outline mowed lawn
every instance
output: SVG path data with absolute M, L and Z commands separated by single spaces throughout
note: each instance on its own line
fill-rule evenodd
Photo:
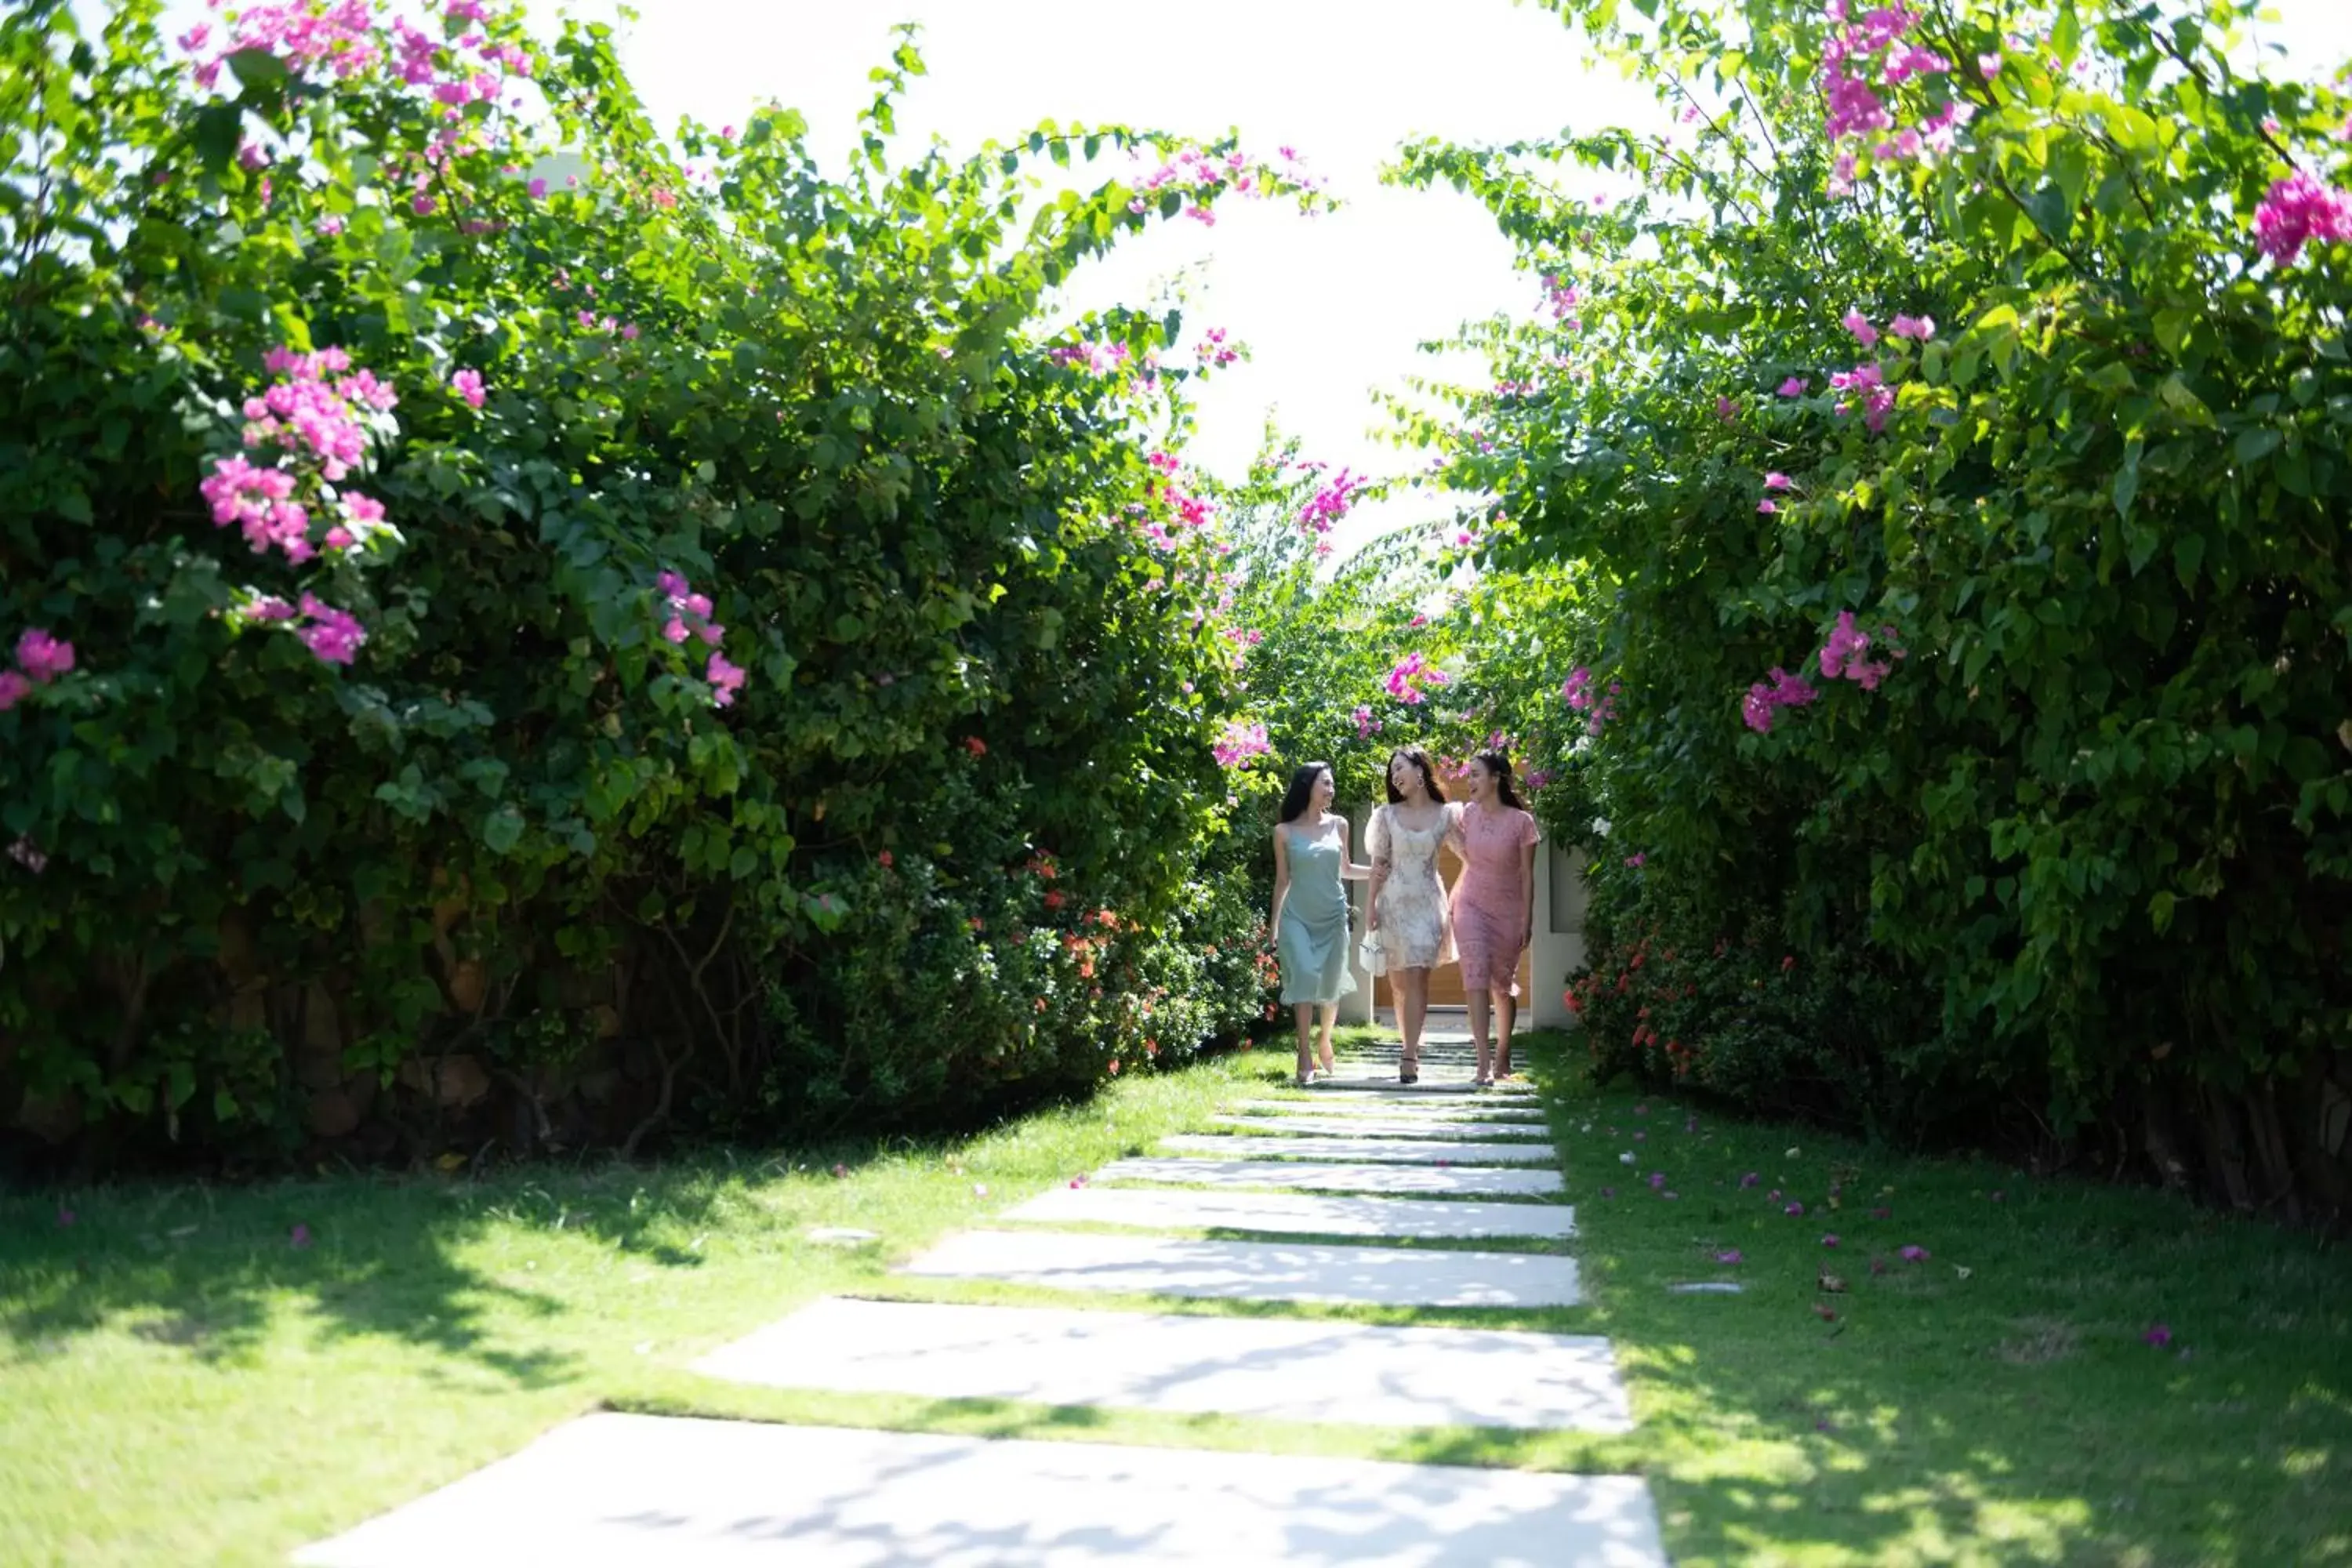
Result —
M 539 1165 L 485 1176 L 326 1177 L 247 1188 L 139 1184 L 0 1201 L 0 1534 L 9 1563 L 265 1563 L 513 1451 L 565 1417 L 596 1407 L 1582 1470 L 1641 1469 L 1651 1478 L 1679 1563 L 2352 1563 L 2352 1264 L 2315 1238 L 2198 1210 L 2155 1194 L 2029 1179 L 1992 1164 L 1904 1158 L 1581 1082 L 1566 1040 L 1538 1037 L 1533 1050 L 1580 1217 L 1587 1307 L 1514 1313 L 1325 1310 L 1324 1315 L 1605 1332 L 1615 1341 L 1643 1426 L 1628 1437 L 1345 1428 L 737 1387 L 693 1373 L 699 1355 L 828 1291 L 993 1301 L 1048 1299 L 1029 1289 L 891 1279 L 887 1268 L 934 1240 L 1209 1117 L 1238 1096 L 1286 1093 L 1286 1046 L 1115 1085 L 1089 1105 L 1049 1111 L 953 1145 L 702 1157 L 660 1167 Z M 1223 1312 L 1317 1310 L 1133 1300 L 1098 1304 Z M 836 1245 L 809 1235 L 822 1226 L 873 1230 L 879 1240 Z M 1670 1284 L 1738 1281 L 1741 1295 L 1676 1295 Z

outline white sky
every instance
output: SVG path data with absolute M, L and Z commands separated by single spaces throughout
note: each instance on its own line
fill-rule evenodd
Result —
M 1044 119 L 1129 124 L 1213 138 L 1235 126 L 1254 149 L 1294 145 L 1347 205 L 1309 221 L 1282 204 L 1226 203 L 1213 229 L 1182 219 L 1147 230 L 1071 286 L 1074 304 L 1150 303 L 1160 280 L 1192 271 L 1187 330 L 1223 325 L 1255 356 L 1202 389 L 1194 462 L 1238 477 L 1272 407 L 1310 456 L 1381 475 L 1413 466 L 1375 437 L 1384 419 L 1370 395 L 1446 368 L 1417 351 L 1469 319 L 1533 309 L 1533 280 L 1511 271 L 1511 248 L 1475 202 L 1446 190 L 1419 194 L 1381 187 L 1378 172 L 1404 140 L 1428 134 L 1476 142 L 1655 121 L 1647 90 L 1586 59 L 1572 34 L 1550 15 L 1505 0 L 1432 0 L 1385 5 L 1357 0 L 1193 0 L 1180 8 L 1118 0 L 638 0 L 641 18 L 623 30 L 623 56 L 656 122 L 666 130 L 687 113 L 711 124 L 742 121 L 751 104 L 773 97 L 805 113 L 818 153 L 836 168 L 897 21 L 919 22 L 929 76 L 917 80 L 898 119 L 901 134 L 968 150 L 991 138 L 1011 142 Z M 2352 0 L 2273 0 L 2270 40 L 2287 46 L 2293 73 L 2318 77 L 2352 55 Z M 1360 509 L 1340 542 L 1429 514 L 1432 499 Z M 581 15 L 612 16 L 614 0 L 572 0 Z M 200 0 L 172 0 L 166 17 L 184 26 Z

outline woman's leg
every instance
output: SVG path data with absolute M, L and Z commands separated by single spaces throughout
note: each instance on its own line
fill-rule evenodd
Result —
M 1315 1008 L 1311 1003 L 1298 1003 L 1293 1008 L 1297 1039 L 1297 1074 L 1302 1081 L 1309 1078 L 1314 1067 L 1312 1042 Z
M 1465 985 L 1465 1002 L 1475 1048 L 1475 1078 L 1481 1083 L 1491 1080 L 1491 1047 L 1489 1037 L 1489 998 L 1486 988 L 1482 985 Z
M 1424 967 L 1400 971 L 1395 977 L 1402 1041 L 1401 1068 L 1403 1073 L 1417 1076 L 1419 1052 L 1425 1026 L 1430 971 Z
M 1336 1066 L 1331 1041 L 1337 1016 L 1337 1002 L 1319 1005 L 1319 1026 L 1317 1047 L 1320 1067 L 1325 1073 L 1336 1072 Z
M 1495 1077 L 1499 1079 L 1511 1074 L 1510 1058 L 1511 1041 L 1516 1012 L 1516 1003 L 1510 992 L 1510 984 L 1507 982 L 1492 990 L 1493 1006 L 1496 1017 L 1496 1048 Z

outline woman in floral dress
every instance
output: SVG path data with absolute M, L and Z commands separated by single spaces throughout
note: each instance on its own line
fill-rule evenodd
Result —
M 1475 756 L 1463 773 L 1470 798 L 1458 813 L 1453 841 L 1465 866 L 1453 893 L 1452 918 L 1476 1056 L 1476 1088 L 1491 1087 L 1496 1077 L 1510 1075 L 1509 1047 L 1517 991 L 1515 975 L 1531 928 L 1536 823 L 1516 795 L 1508 758 L 1497 751 Z M 1499 1050 L 1489 1045 L 1489 997 L 1498 1027 Z
M 1349 910 L 1342 882 L 1366 879 L 1370 868 L 1350 860 L 1349 821 L 1330 811 L 1335 787 L 1330 764 L 1318 762 L 1299 767 L 1290 782 L 1274 833 L 1276 871 L 1271 924 L 1281 970 L 1281 1001 L 1294 1008 L 1297 1042 L 1297 1082 L 1302 1089 L 1314 1082 L 1319 1054 L 1320 1076 L 1328 1079 L 1336 1070 L 1330 1044 L 1339 999 L 1356 988 L 1350 968 Z M 1319 1036 L 1313 1033 L 1319 1012 Z
M 1395 995 L 1402 1038 L 1400 1082 L 1417 1082 L 1419 1052 L 1427 1009 L 1430 970 L 1454 959 L 1451 919 L 1437 852 L 1454 830 L 1457 807 L 1444 801 L 1429 758 L 1422 749 L 1411 746 L 1393 752 L 1387 770 L 1387 804 L 1374 810 L 1367 830 L 1371 868 L 1369 928 L 1375 934 Z

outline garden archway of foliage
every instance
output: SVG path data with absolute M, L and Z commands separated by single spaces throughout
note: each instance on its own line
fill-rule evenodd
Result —
M 2352 497 L 2348 102 L 2339 92 L 2248 73 L 2242 0 L 1928 0 L 1904 9 L 1747 0 L 1549 0 L 1550 8 L 1652 83 L 1675 117 L 1671 138 L 1606 130 L 1507 148 L 1411 147 L 1397 177 L 1475 192 L 1548 286 L 1542 323 L 1479 331 L 1500 387 L 1472 398 L 1461 434 L 1425 425 L 1454 485 L 1497 497 L 1486 564 L 1571 563 L 1604 600 L 1596 668 L 1622 684 L 1622 710 L 1584 760 L 1612 846 L 1597 868 L 1594 968 L 1575 987 L 1600 1063 L 1905 1135 L 2039 1142 L 2046 1154 L 2147 1169 L 2243 1205 L 2339 1220 L 2352 1197 Z M 1613 207 L 1586 200 L 1563 170 L 1630 175 L 1639 192 Z
M 820 172 L 793 112 L 656 135 L 599 27 L 570 25 L 548 46 L 476 0 L 411 13 L 262 4 L 171 44 L 150 0 L 126 0 L 92 36 L 58 0 L 31 0 L 0 20 L 0 1125 L 15 1155 L 266 1162 L 325 1141 L 373 1154 L 636 1142 L 665 1126 L 737 1134 L 962 1122 L 1236 1032 L 1262 1006 L 1245 899 L 1195 875 L 1225 795 L 1209 747 L 1234 677 L 1207 535 L 1177 459 L 1187 379 L 1232 356 L 1168 317 L 1116 312 L 1038 342 L 1047 290 L 1124 234 L 1244 195 L 1319 201 L 1291 163 L 1122 128 L 1053 127 L 966 160 L 895 145 L 893 107 L 921 63 L 908 42 L 886 69 L 846 172 Z M 1033 203 L 1033 166 L 1148 153 L 1133 176 Z

